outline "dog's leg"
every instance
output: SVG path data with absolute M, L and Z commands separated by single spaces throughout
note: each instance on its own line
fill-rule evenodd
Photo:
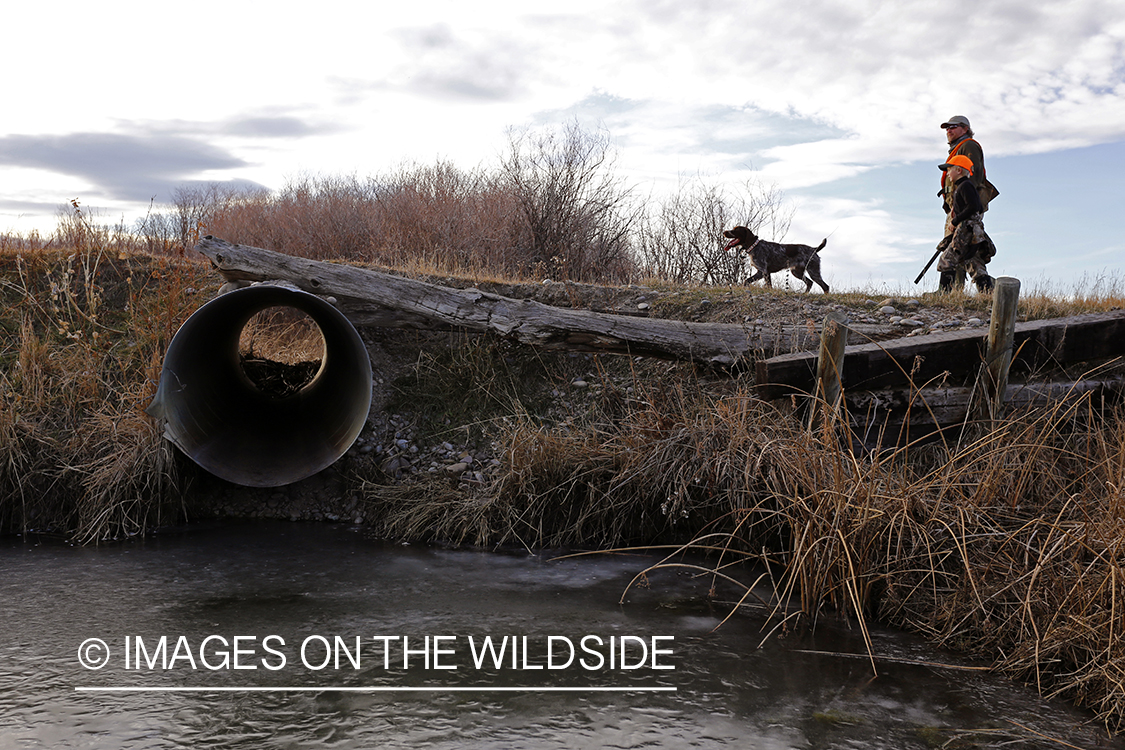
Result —
M 823 289 L 824 293 L 829 293 L 829 285 L 824 281 L 820 272 L 820 265 L 819 258 L 815 256 L 807 267 L 809 277 L 815 281 Z M 806 282 L 809 286 L 811 290 L 811 282 Z
M 763 272 L 757 269 L 754 274 L 747 279 L 746 284 L 749 285 L 756 281 L 764 276 Z M 769 284 L 769 280 L 767 276 L 766 279 L 767 287 Z
M 806 294 L 811 290 L 812 281 L 805 277 L 805 268 L 797 266 L 799 267 L 791 267 L 790 270 L 793 276 L 797 279 L 804 282 L 806 285 Z

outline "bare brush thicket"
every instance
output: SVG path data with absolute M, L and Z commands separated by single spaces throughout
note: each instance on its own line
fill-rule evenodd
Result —
M 630 192 L 613 173 L 609 135 L 603 131 L 593 134 L 585 133 L 572 123 L 560 133 L 548 130 L 535 133 L 510 131 L 510 151 L 502 166 L 502 180 L 515 200 L 519 211 L 513 243 L 518 254 L 525 257 L 532 273 L 558 278 L 588 281 L 627 282 L 635 275 L 631 253 L 631 234 L 639 214 Z
M 405 165 L 378 176 L 300 176 L 276 192 L 216 185 L 179 188 L 169 209 L 153 210 L 132 229 L 137 241 L 147 252 L 185 252 L 203 233 L 313 259 L 345 259 L 419 271 L 622 284 L 647 277 L 676 283 L 737 283 L 745 276 L 745 257 L 723 251 L 722 230 L 741 223 L 779 240 L 786 233 L 793 213 L 778 190 L 752 183 L 735 188 L 707 183 L 701 178 L 685 181 L 674 195 L 646 202 L 616 172 L 611 139 L 605 131 L 586 132 L 575 122 L 556 129 L 510 130 L 507 151 L 496 168 L 463 169 L 447 162 Z
M 638 232 L 635 252 L 644 276 L 679 284 L 737 284 L 745 280 L 747 258 L 740 252 L 725 251 L 721 232 L 739 224 L 779 241 L 787 233 L 794 213 L 777 188 L 751 182 L 741 191 L 697 177 L 681 183 L 677 192 L 660 203 L 652 213 L 644 216 L 642 231 Z

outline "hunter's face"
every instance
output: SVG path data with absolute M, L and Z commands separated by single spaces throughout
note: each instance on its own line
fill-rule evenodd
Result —
M 966 128 L 962 125 L 953 125 L 947 128 L 946 127 L 947 139 L 948 142 L 952 142 L 964 134 Z

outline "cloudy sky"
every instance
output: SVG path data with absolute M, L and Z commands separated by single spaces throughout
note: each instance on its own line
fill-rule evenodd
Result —
M 952 115 L 967 115 L 984 149 L 989 179 L 1001 190 L 985 221 L 999 251 L 991 271 L 1065 292 L 1107 279 L 1125 282 L 1125 6 L 1120 0 L 884 2 L 870 0 L 622 1 L 618 0 L 321 2 L 289 6 L 239 0 L 200 0 L 183 6 L 111 0 L 94 3 L 57 0 L 5 8 L 0 127 L 0 232 L 50 231 L 60 207 L 75 198 L 108 223 L 131 222 L 180 186 L 212 182 L 279 187 L 299 175 L 376 175 L 403 163 L 448 160 L 468 168 L 496 163 L 506 148 L 508 128 L 551 126 L 571 120 L 607 130 L 618 154 L 618 170 L 644 194 L 656 194 L 695 174 L 735 186 L 754 178 L 779 187 L 796 211 L 786 241 L 816 243 L 828 235 L 824 275 L 837 286 L 907 289 L 940 238 L 944 218 L 936 194 L 946 141 L 939 124 Z

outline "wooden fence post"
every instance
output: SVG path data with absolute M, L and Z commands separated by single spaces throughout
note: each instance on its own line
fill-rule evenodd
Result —
M 824 320 L 817 363 L 816 385 L 809 417 L 809 428 L 813 427 L 817 420 L 817 415 L 823 410 L 825 417 L 825 423 L 830 423 L 835 415 L 842 389 L 841 376 L 846 345 L 848 336 L 847 317 L 843 311 L 833 310 Z
M 1000 277 L 995 280 L 991 318 L 986 351 L 984 388 L 987 399 L 987 407 L 990 419 L 997 419 L 1007 386 L 1010 363 L 1012 359 L 1015 326 L 1020 286 L 1020 280 L 1010 277 Z

